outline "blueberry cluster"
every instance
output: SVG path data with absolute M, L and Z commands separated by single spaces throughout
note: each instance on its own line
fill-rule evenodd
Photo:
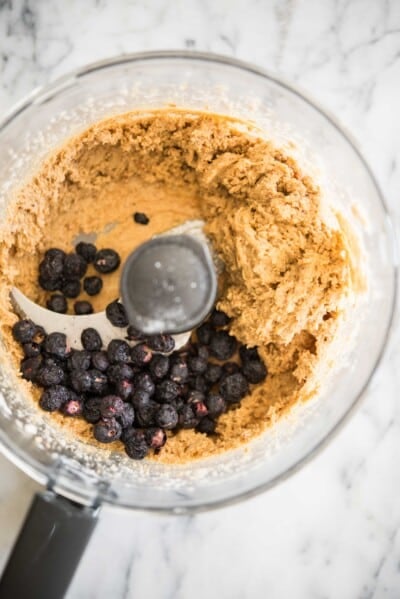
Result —
M 60 313 L 66 313 L 68 309 L 68 299 L 76 299 L 83 289 L 89 296 L 97 295 L 103 287 L 102 278 L 98 275 L 86 276 L 89 264 L 93 264 L 94 269 L 101 274 L 106 274 L 114 271 L 120 266 L 120 257 L 114 249 L 105 249 L 97 250 L 96 246 L 91 243 L 79 242 L 75 248 L 75 252 L 67 253 L 57 248 L 52 248 L 46 251 L 43 259 L 39 265 L 39 274 L 38 281 L 42 289 L 51 292 L 58 291 L 50 296 L 46 304 L 48 309 Z M 74 302 L 74 312 L 78 315 L 89 314 L 93 312 L 93 307 L 89 301 L 79 300 Z
M 44 388 L 39 402 L 41 408 L 49 412 L 60 411 L 66 416 L 83 418 L 93 425 L 93 435 L 99 442 L 106 443 L 121 440 L 129 457 L 142 460 L 151 450 L 158 452 L 167 440 L 167 431 L 175 432 L 180 429 L 193 429 L 208 435 L 216 434 L 217 419 L 222 414 L 238 405 L 249 392 L 252 385 L 262 382 L 267 377 L 267 370 L 256 348 L 247 348 L 226 330 L 230 320 L 226 314 L 215 309 L 208 321 L 201 325 L 184 348 L 174 352 L 174 339 L 168 335 L 146 336 L 132 326 L 127 327 L 126 340 L 114 339 L 104 349 L 101 337 L 95 329 L 89 328 L 82 332 L 82 350 L 70 349 L 65 335 L 57 332 L 49 334 L 29 320 L 20 320 L 13 326 L 13 336 L 22 346 L 24 354 L 20 367 L 23 377 Z M 121 322 L 123 312 L 114 301 L 108 315 Z

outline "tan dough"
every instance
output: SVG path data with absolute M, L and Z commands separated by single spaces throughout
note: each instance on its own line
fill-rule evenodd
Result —
M 341 315 L 339 304 L 352 286 L 351 262 L 343 229 L 328 227 L 321 215 L 319 190 L 292 159 L 256 133 L 226 117 L 170 109 L 156 112 L 124 114 L 98 123 L 69 141 L 46 160 L 40 169 L 17 193 L 1 231 L 0 265 L 1 285 L 0 310 L 1 328 L 16 366 L 21 354 L 9 331 L 16 319 L 9 302 L 9 287 L 16 285 L 35 301 L 44 303 L 46 295 L 37 285 L 37 266 L 43 252 L 50 246 L 72 251 L 74 238 L 80 233 L 97 233 L 97 247 L 114 247 L 124 259 L 136 246 L 152 236 L 193 218 L 203 218 L 215 250 L 222 257 L 226 269 L 219 306 L 234 318 L 231 332 L 248 345 L 258 345 L 270 372 L 266 382 L 256 387 L 237 409 L 230 411 L 218 420 L 218 436 L 211 438 L 188 429 L 172 436 L 159 455 L 152 458 L 163 462 L 179 462 L 202 457 L 233 448 L 260 434 L 280 414 L 317 390 L 318 382 L 313 375 L 318 362 L 329 347 Z M 48 418 L 94 445 L 90 426 L 82 420 L 68 419 L 56 414 Z M 103 293 L 91 300 L 98 311 L 118 295 L 119 272 L 104 277 Z M 144 212 L 151 218 L 148 226 L 136 225 L 131 215 L 136 211 Z M 40 391 L 21 380 L 21 387 L 37 400 Z

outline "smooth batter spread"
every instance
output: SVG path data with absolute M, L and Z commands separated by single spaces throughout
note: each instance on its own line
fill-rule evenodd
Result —
M 164 111 L 125 114 L 97 123 L 53 153 L 10 202 L 8 218 L 0 230 L 0 324 L 16 366 L 21 351 L 11 336 L 11 326 L 17 320 L 9 300 L 10 286 L 17 286 L 32 299 L 44 304 L 46 293 L 37 286 L 37 264 L 48 247 L 58 247 L 71 252 L 76 235 L 96 233 L 96 246 L 116 248 L 123 260 L 141 242 L 190 219 L 204 219 L 208 236 L 225 265 L 218 306 L 234 318 L 230 331 L 249 346 L 257 345 L 269 371 L 266 381 L 243 400 L 240 407 L 225 414 L 218 421 L 217 436 L 210 437 L 192 430 L 182 430 L 170 438 L 160 454 L 151 458 L 166 462 L 179 462 L 207 456 L 236 447 L 260 433 L 295 402 L 305 399 L 317 391 L 319 382 L 316 373 L 321 360 L 325 360 L 342 314 L 343 302 L 353 285 L 351 257 L 348 242 L 343 229 L 331 214 L 327 223 L 319 189 L 293 159 L 264 138 L 262 133 L 242 123 L 222 116 L 169 109 Z M 43 414 L 50 424 L 57 423 L 92 444 L 91 426 L 82 420 Z M 101 295 L 89 299 L 98 311 L 118 296 L 119 271 L 109 275 Z M 146 212 L 151 221 L 146 227 L 136 225 L 131 215 L 136 211 Z M 37 402 L 39 390 L 21 378 L 20 387 Z

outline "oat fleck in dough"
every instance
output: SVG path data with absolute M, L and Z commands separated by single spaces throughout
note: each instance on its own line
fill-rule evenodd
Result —
M 310 396 L 318 387 L 317 367 L 326 354 L 342 315 L 341 306 L 352 285 L 352 269 L 347 240 L 340 226 L 328 225 L 322 215 L 320 191 L 292 158 L 244 124 L 222 116 L 174 110 L 125 114 L 97 123 L 53 153 L 17 193 L 10 205 L 8 218 L 1 230 L 0 269 L 1 281 L 0 320 L 9 353 L 18 366 L 21 351 L 11 337 L 11 327 L 16 319 L 8 299 L 11 285 L 19 286 L 30 298 L 43 304 L 46 298 L 36 281 L 37 267 L 42 253 L 52 245 L 71 252 L 76 234 L 97 232 L 97 247 L 115 247 L 123 260 L 137 246 L 152 236 L 193 218 L 203 218 L 214 247 L 225 263 L 219 307 L 233 317 L 232 331 L 242 342 L 259 347 L 270 373 L 265 383 L 256 387 L 251 396 L 244 399 L 240 408 L 229 412 L 220 418 L 215 439 L 186 429 L 171 437 L 159 455 L 152 458 L 161 462 L 180 462 L 207 456 L 233 448 L 256 436 L 295 402 Z M 82 420 L 44 414 L 43 417 L 94 444 L 90 426 Z M 98 311 L 118 295 L 119 271 L 105 276 L 102 294 L 88 298 Z M 136 212 L 145 212 L 150 221 L 146 228 L 136 224 L 131 216 Z M 20 378 L 20 387 L 37 401 L 39 391 Z

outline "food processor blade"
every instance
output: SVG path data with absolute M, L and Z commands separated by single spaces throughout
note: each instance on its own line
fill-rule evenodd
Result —
M 127 265 L 124 269 L 121 282 L 123 302 L 133 325 L 144 325 L 141 330 L 150 334 L 165 332 L 174 333 L 175 349 L 183 347 L 190 337 L 192 329 L 203 321 L 214 304 L 217 286 L 215 273 L 221 271 L 221 264 L 212 253 L 207 239 L 202 230 L 203 221 L 189 221 L 156 237 L 149 242 L 154 253 L 154 261 L 158 263 L 161 257 L 165 268 L 163 272 L 168 273 L 168 266 L 178 267 L 180 295 L 182 300 L 186 300 L 186 306 L 181 304 L 179 313 L 181 320 L 171 331 L 159 314 L 150 319 L 152 307 L 159 312 L 162 306 L 167 313 L 170 294 L 160 295 L 157 305 L 147 296 L 142 285 L 137 285 L 138 267 L 141 272 L 142 280 L 149 265 L 137 259 L 145 256 L 143 249 L 149 244 L 144 244 L 128 257 Z M 45 329 L 47 333 L 60 332 L 66 334 L 71 348 L 82 349 L 81 336 L 82 331 L 87 328 L 95 328 L 99 333 L 105 346 L 113 339 L 126 339 L 126 329 L 113 326 L 106 316 L 105 311 L 87 315 L 71 315 L 56 313 L 37 304 L 24 295 L 20 289 L 14 287 L 11 291 L 11 298 L 16 311 L 21 317 L 30 319 Z M 146 319 L 138 322 L 137 305 L 147 306 L 151 309 L 146 313 Z M 166 248 L 170 248 L 169 259 L 166 253 Z M 160 290 L 165 282 L 160 279 Z M 198 294 L 202 286 L 202 297 Z M 177 248 L 179 253 L 177 261 Z

